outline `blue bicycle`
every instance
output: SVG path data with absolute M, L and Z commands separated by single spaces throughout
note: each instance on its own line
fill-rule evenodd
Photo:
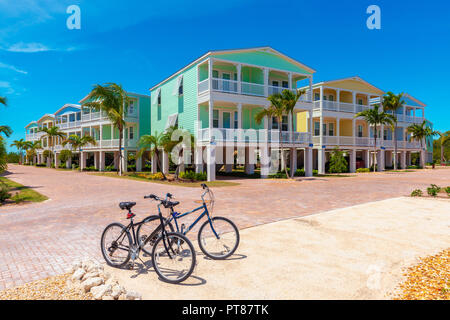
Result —
M 212 217 L 212 213 L 215 199 L 213 193 L 206 184 L 201 184 L 204 191 L 201 197 L 201 201 L 202 205 L 188 212 L 182 213 L 174 211 L 174 207 L 178 205 L 179 201 L 170 201 L 170 206 L 165 207 L 170 211 L 169 217 L 163 219 L 164 223 L 172 232 L 176 230 L 179 233 L 186 235 L 205 215 L 207 219 L 200 227 L 198 234 L 198 243 L 201 250 L 205 255 L 212 259 L 219 260 L 226 259 L 234 253 L 239 245 L 240 237 L 238 229 L 232 221 L 224 217 Z M 144 252 L 150 255 L 156 240 L 159 238 L 161 231 L 160 217 L 157 215 L 153 215 L 144 219 L 143 223 L 138 226 L 137 233 L 137 237 L 141 247 Z M 184 224 L 179 225 L 178 220 L 197 211 L 202 211 L 192 224 L 186 228 Z M 169 192 L 166 196 L 167 199 L 173 199 L 172 195 Z M 204 199 L 207 194 L 210 199 Z M 176 223 L 174 228 L 172 222 Z

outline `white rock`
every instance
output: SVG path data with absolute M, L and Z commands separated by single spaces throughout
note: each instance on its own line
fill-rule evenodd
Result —
M 83 275 L 82 280 L 83 281 L 87 279 L 97 277 L 101 277 L 100 273 L 97 271 L 90 271 L 92 272 L 88 272 Z
M 119 285 L 115 284 L 117 285 L 112 286 L 112 290 L 111 295 L 114 299 L 117 299 L 122 293 L 126 293 L 125 292 L 124 288 Z
M 118 299 L 119 300 L 126 300 L 126 294 L 121 294 Z
M 114 298 L 113 297 L 109 295 L 106 295 L 102 297 L 102 300 L 114 300 Z
M 141 300 L 142 298 L 141 294 L 138 293 L 133 291 L 130 291 L 126 293 L 126 300 Z
M 87 292 L 93 287 L 98 286 L 103 284 L 103 279 L 100 277 L 93 277 L 95 278 L 91 278 L 87 279 L 81 283 L 81 288 L 85 291 L 83 292 Z
M 92 294 L 94 299 L 98 300 L 102 299 L 103 296 L 108 295 L 111 293 L 111 287 L 110 285 L 102 284 L 104 285 L 95 286 L 90 289 L 90 291 Z
M 111 278 L 111 274 L 108 272 L 104 271 L 102 274 L 102 276 L 104 279 L 106 281 Z
M 73 274 L 71 278 L 73 278 L 71 279 L 75 281 L 77 280 L 81 280 L 81 279 L 84 275 L 86 273 L 84 269 L 82 268 L 80 268 L 76 270 Z
M 107 284 L 111 284 L 109 285 L 113 286 L 118 284 L 118 280 L 114 277 L 112 277 L 108 278 L 105 282 Z

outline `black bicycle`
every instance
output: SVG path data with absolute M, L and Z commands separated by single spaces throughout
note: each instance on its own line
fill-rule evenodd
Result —
M 205 215 L 208 219 L 200 226 L 197 237 L 199 246 L 202 252 L 211 259 L 220 260 L 228 258 L 235 252 L 239 245 L 240 237 L 238 229 L 232 221 L 224 217 L 212 216 L 215 198 L 213 193 L 206 184 L 201 184 L 204 192 L 201 196 L 200 206 L 190 211 L 183 213 L 176 212 L 173 208 L 180 202 L 172 202 L 175 204 L 169 207 L 170 213 L 167 218 L 163 219 L 164 225 L 168 227 L 172 232 L 175 230 L 172 224 L 174 221 L 176 230 L 185 236 Z M 161 230 L 160 219 L 157 215 L 153 215 L 146 218 L 137 230 L 137 237 L 142 249 L 145 253 L 150 254 L 156 235 Z M 199 212 L 198 216 L 192 224 L 187 227 L 183 224 L 179 224 L 178 220 L 195 212 Z M 207 194 L 210 199 L 204 199 Z M 172 198 L 170 192 L 167 197 Z
M 149 241 L 146 241 L 146 245 L 151 244 L 153 248 L 151 254 L 153 266 L 159 277 L 165 281 L 171 283 L 179 283 L 187 279 L 192 273 L 196 264 L 196 254 L 193 246 L 190 240 L 185 236 L 179 233 L 171 232 L 167 232 L 165 228 L 165 220 L 162 215 L 160 208 L 161 204 L 166 208 L 173 208 L 177 203 L 169 200 L 169 193 L 164 200 L 152 194 L 143 198 L 159 201 L 158 208 L 160 227 L 155 229 L 149 236 Z M 120 202 L 119 207 L 123 210 L 128 210 L 127 219 L 131 220 L 126 228 L 123 224 L 115 222 L 107 226 L 103 232 L 101 239 L 101 248 L 103 256 L 108 265 L 115 267 L 122 267 L 126 265 L 130 259 L 134 260 L 139 257 L 142 246 L 135 231 L 135 226 L 139 228 L 142 225 L 147 222 L 147 218 L 138 223 L 134 223 L 135 214 L 130 210 L 137 202 Z

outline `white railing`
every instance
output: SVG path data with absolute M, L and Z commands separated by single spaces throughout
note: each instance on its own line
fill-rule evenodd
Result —
M 114 139 L 110 140 L 98 140 L 96 141 L 96 145 L 90 144 L 86 145 L 81 149 L 90 149 L 111 148 L 118 148 L 119 146 L 119 139 Z M 126 139 L 128 140 L 122 140 L 122 146 L 125 147 L 136 147 L 137 145 L 138 140 L 136 139 L 130 140 Z
M 274 86 L 267 86 L 263 84 L 252 83 L 243 81 L 239 82 L 234 80 L 221 79 L 217 78 L 213 78 L 211 82 L 207 79 L 203 80 L 198 83 L 198 93 L 200 94 L 208 91 L 209 90 L 218 92 L 222 92 L 235 94 L 239 94 L 263 97 L 273 94 L 277 93 L 281 93 L 282 91 L 287 89 L 295 92 L 296 89 L 290 89 L 282 87 Z M 300 97 L 299 101 L 304 102 L 311 102 L 311 92 L 307 92 Z
M 210 129 L 208 128 L 198 130 L 198 141 L 203 141 L 237 142 L 261 142 L 280 143 L 280 135 L 278 130 L 250 129 L 239 129 L 217 128 L 212 129 L 210 138 Z M 306 132 L 282 132 L 281 137 L 281 141 L 284 143 L 296 143 L 305 144 L 311 142 L 310 134 Z
M 340 102 L 327 100 L 322 100 L 323 110 L 329 111 L 344 112 L 352 113 L 356 113 L 369 109 L 370 107 L 366 105 L 355 104 L 351 103 Z M 320 111 L 320 106 L 321 100 L 316 100 L 318 101 L 314 101 L 314 109 L 319 109 Z
M 81 121 L 68 121 L 70 122 L 58 123 L 55 125 L 57 126 L 61 129 L 73 128 L 80 127 L 81 123 Z

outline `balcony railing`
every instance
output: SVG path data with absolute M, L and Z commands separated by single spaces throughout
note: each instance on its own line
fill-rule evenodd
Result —
M 210 128 L 206 128 L 198 131 L 198 137 L 199 141 L 209 141 L 232 142 L 248 142 L 255 143 L 259 142 L 280 143 L 280 134 L 278 130 L 250 129 L 239 129 L 217 128 L 213 128 L 210 135 Z M 305 132 L 282 132 L 281 137 L 281 143 L 291 143 L 306 144 L 311 142 L 310 134 Z
M 356 113 L 369 109 L 370 107 L 366 105 L 355 104 L 351 103 L 347 103 L 334 101 L 324 100 L 322 106 L 323 104 L 323 110 L 330 111 L 343 112 L 352 113 Z M 320 105 L 321 101 L 314 101 L 314 109 L 316 110 L 320 110 Z
M 70 122 L 58 123 L 55 125 L 61 129 L 64 129 L 80 127 L 81 125 L 81 121 L 68 121 Z
M 376 139 L 367 137 L 339 136 L 323 136 L 323 145 L 338 146 L 336 145 L 345 146 L 350 146 L 373 147 Z M 397 140 L 397 147 L 402 149 L 406 148 L 410 148 L 415 149 L 420 148 L 420 142 L 416 141 L 407 141 Z M 385 140 L 377 138 L 377 147 L 394 148 L 394 140 Z M 313 136 L 311 141 L 316 145 L 320 145 L 320 136 Z
M 295 89 L 290 89 L 282 87 L 272 86 L 261 84 L 246 82 L 242 81 L 240 82 L 233 80 L 221 79 L 217 78 L 213 78 L 211 83 L 208 78 L 198 83 L 198 94 L 212 90 L 210 91 L 229 93 L 263 97 L 277 93 L 281 93 L 282 91 L 287 89 L 295 92 Z M 301 96 L 300 101 L 305 102 L 311 102 L 311 94 L 308 92 Z
M 87 149 L 87 150 L 91 149 L 112 148 L 118 148 L 119 146 L 119 139 L 114 139 L 110 140 L 98 140 L 96 141 L 96 145 L 90 144 L 86 145 L 81 149 Z M 127 140 L 129 139 L 125 140 L 122 140 L 122 146 L 125 147 L 136 147 L 137 145 L 138 140 L 137 139 Z

